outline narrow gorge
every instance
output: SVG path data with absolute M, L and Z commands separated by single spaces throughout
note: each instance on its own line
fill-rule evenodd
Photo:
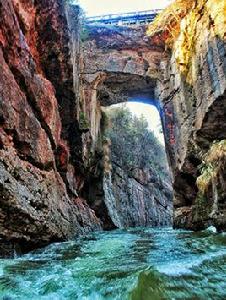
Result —
M 218 264 L 225 267 L 225 236 L 220 234 L 226 230 L 226 69 L 225 24 L 226 8 L 224 0 L 176 0 L 165 9 L 148 25 L 108 25 L 88 22 L 79 6 L 67 0 L 0 0 L 0 258 L 9 258 L 22 255 L 22 260 L 18 260 L 18 270 L 25 268 L 23 262 L 28 261 L 35 270 L 38 266 L 32 264 L 37 260 L 44 264 L 32 278 L 18 271 L 18 294 L 11 292 L 14 283 L 11 276 L 17 260 L 10 259 L 4 270 L 5 259 L 0 259 L 0 295 L 5 299 L 129 299 L 133 300 L 166 299 L 185 299 L 194 284 L 191 278 L 187 278 L 188 286 L 181 290 L 180 297 L 172 292 L 169 279 L 176 290 L 175 275 L 168 272 L 176 261 L 176 271 L 180 263 L 179 256 L 172 254 L 178 252 L 187 263 L 187 256 L 192 262 L 197 253 L 204 251 L 219 251 L 224 257 Z M 131 168 L 125 167 L 121 150 L 114 150 L 113 135 L 107 136 L 106 112 L 113 105 L 132 101 L 138 99 L 156 107 L 160 116 L 165 143 L 165 154 L 163 146 L 157 146 L 153 158 L 158 163 L 154 167 L 146 162 Z M 198 299 L 223 299 L 225 295 L 213 292 L 208 284 L 205 295 L 198 289 L 192 296 Z M 43 276 L 54 276 L 54 283 L 40 287 L 39 279 Z M 67 292 L 63 280 L 57 288 L 57 276 L 62 272 L 66 272 Z M 167 273 L 162 265 L 164 253 L 160 255 L 160 248 L 168 254 Z M 53 275 L 44 262 L 49 258 L 55 263 Z M 205 266 L 201 265 L 199 281 L 205 285 Z M 57 259 L 69 261 L 76 257 L 71 266 L 58 265 Z M 30 287 L 23 285 L 22 281 L 36 284 L 30 295 Z M 223 270 L 219 282 L 220 290 L 224 290 Z M 218 232 L 212 239 L 207 228 Z M 139 153 L 148 153 L 145 142 Z M 44 252 L 28 252 L 48 246 Z M 111 268 L 109 277 L 104 273 L 107 265 Z M 122 260 L 127 258 L 127 250 L 131 260 L 124 264 Z M 76 291 L 70 291 L 76 277 Z M 123 269 L 115 271 L 115 265 L 122 265 Z M 214 266 L 210 265 L 210 276 L 214 273 Z M 155 289 L 146 288 L 151 281 Z M 81 256 L 81 262 L 76 260 L 83 251 L 85 256 Z M 85 273 L 72 274 L 75 269 Z M 152 248 L 154 254 L 147 255 Z M 191 251 L 187 253 L 186 244 Z

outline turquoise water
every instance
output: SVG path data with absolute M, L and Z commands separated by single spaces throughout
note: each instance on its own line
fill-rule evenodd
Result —
M 176 230 L 168 228 L 157 229 L 147 228 L 136 228 L 138 229 L 118 230 L 110 232 L 95 233 L 71 242 L 53 244 L 45 248 L 23 256 L 14 260 L 0 260 L 0 299 L 47 300 L 75 299 L 84 300 L 110 299 L 121 300 L 194 299 L 226 299 L 226 235 L 207 232 L 196 233 Z

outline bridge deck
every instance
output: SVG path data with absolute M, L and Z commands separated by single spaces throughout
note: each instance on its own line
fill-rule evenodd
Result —
M 162 10 L 160 9 L 156 9 L 154 10 L 137 12 L 133 12 L 122 14 L 111 14 L 99 16 L 96 16 L 87 18 L 87 23 L 89 24 L 93 24 L 97 23 L 113 25 L 132 25 L 147 24 L 152 22 L 158 13 L 159 14 Z

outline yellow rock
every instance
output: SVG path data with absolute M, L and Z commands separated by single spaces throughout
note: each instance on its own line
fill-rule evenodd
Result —
M 195 82 L 197 77 L 197 73 L 195 58 L 199 53 L 202 46 L 205 45 L 206 38 L 209 34 L 212 38 L 217 36 L 223 39 L 225 38 L 226 26 L 225 22 L 226 8 L 225 0 L 201 0 L 197 1 L 177 0 L 159 15 L 153 23 L 149 27 L 147 33 L 150 36 L 159 35 L 165 42 L 166 48 L 170 48 L 175 58 L 178 71 L 185 76 L 187 82 L 191 84 Z

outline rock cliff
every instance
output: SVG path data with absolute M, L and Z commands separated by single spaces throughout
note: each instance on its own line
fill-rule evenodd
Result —
M 173 204 L 172 199 L 173 195 L 172 190 L 172 182 L 167 161 L 164 147 L 149 129 L 147 120 L 143 117 L 134 116 L 127 107 L 123 105 L 109 108 L 104 110 L 107 126 L 104 136 L 106 140 L 104 148 L 104 158 L 105 164 L 103 185 L 104 193 L 104 199 L 113 223 L 119 228 L 143 226 L 172 226 Z
M 183 1 L 179 0 L 169 7 L 149 28 L 149 33 L 152 39 L 160 44 L 164 44 L 169 55 L 167 60 L 161 62 L 163 71 L 157 85 L 156 92 L 156 97 L 161 100 L 164 112 L 164 121 L 167 151 L 174 176 L 174 204 L 175 210 L 174 223 L 176 227 L 188 228 L 198 230 L 214 224 L 219 230 L 226 229 L 226 214 L 225 189 L 226 185 L 225 174 L 225 154 L 224 141 L 226 137 L 226 103 L 225 92 L 226 86 L 225 29 L 225 2 L 208 0 L 194 1 Z M 208 155 L 212 155 L 212 159 L 208 159 Z M 216 154 L 214 158 L 213 152 Z
M 99 221 L 84 199 L 79 196 L 84 180 L 84 175 L 79 165 L 79 152 L 81 133 L 78 128 L 78 122 L 76 118 L 78 98 L 78 73 L 75 69 L 79 66 L 78 8 L 70 9 L 60 1 L 43 0 L 39 2 L 19 0 L 1 0 L 0 5 L 0 204 L 0 234 L 1 242 L 8 241 L 17 245 L 24 251 L 54 241 L 63 240 L 70 238 L 88 230 L 96 230 L 101 228 Z M 69 30 L 72 25 L 74 30 Z
M 113 161 L 111 174 L 105 175 L 104 180 L 105 202 L 114 225 L 119 228 L 143 226 L 172 226 L 172 190 L 170 182 L 164 181 L 160 179 L 154 170 L 150 170 L 137 169 L 133 171 L 133 174 L 128 173 L 124 168 Z

